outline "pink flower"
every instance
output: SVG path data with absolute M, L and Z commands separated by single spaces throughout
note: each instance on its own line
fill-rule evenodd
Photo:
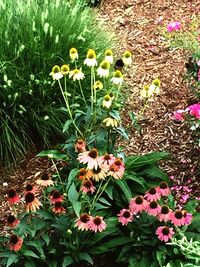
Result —
M 10 205 L 12 205 L 20 201 L 20 198 L 17 194 L 16 190 L 14 188 L 10 188 L 12 189 L 9 189 L 7 193 L 8 197 L 8 201 Z
M 181 29 L 181 25 L 180 22 L 176 21 L 174 22 L 170 22 L 167 26 L 167 30 L 168 32 L 177 31 Z
M 11 235 L 8 245 L 10 250 L 13 251 L 19 251 L 21 248 L 23 243 L 23 239 L 22 239 L 18 236 L 14 234 L 12 235 Z
M 109 168 L 113 163 L 114 165 L 114 163 L 116 159 L 112 154 L 106 154 L 102 156 L 99 158 L 99 160 L 101 165 L 104 165 L 108 170 Z
M 80 139 L 79 138 L 75 144 L 75 152 L 80 153 L 82 153 L 86 151 L 86 142 L 84 140 Z
M 114 163 L 111 165 L 107 174 L 107 176 L 111 176 L 115 179 L 121 179 L 123 177 L 125 169 L 124 164 L 121 159 L 117 158 L 118 159 L 115 159 Z
M 159 187 L 156 188 L 157 192 L 162 196 L 166 196 L 170 194 L 170 190 L 167 183 L 163 181 L 162 181 L 159 186 Z
M 92 181 L 88 180 L 85 180 L 82 184 L 80 189 L 83 193 L 87 194 L 85 193 L 91 192 L 92 195 L 94 193 L 96 189 L 93 185 Z
M 78 159 L 81 163 L 86 164 L 87 162 L 87 168 L 90 169 L 97 169 L 99 164 L 99 160 L 98 153 L 97 149 L 93 148 L 92 150 L 83 152 L 78 155 Z
M 192 214 L 188 213 L 184 210 L 183 211 L 183 215 L 185 219 L 185 224 L 188 225 L 191 223 L 192 219 Z
M 177 211 L 171 213 L 170 218 L 170 219 L 173 224 L 177 226 L 181 226 L 186 224 L 186 222 L 183 211 L 179 210 L 175 210 Z
M 156 216 L 160 213 L 161 209 L 160 205 L 155 201 L 152 201 L 149 203 L 148 204 L 145 211 L 150 215 L 155 216 Z
M 199 104 L 194 104 L 187 107 L 186 110 L 191 112 L 189 113 L 192 115 L 197 119 L 200 119 L 200 104 L 198 103 Z
M 11 228 L 15 228 L 20 222 L 20 220 L 15 217 L 15 216 L 10 214 L 7 218 L 7 225 Z
M 136 196 L 135 198 L 131 199 L 129 206 L 129 208 L 132 213 L 136 213 L 146 210 L 146 209 L 148 202 L 141 196 Z
M 161 210 L 159 214 L 157 216 L 159 220 L 159 221 L 163 221 L 166 222 L 170 220 L 171 213 L 172 213 L 171 209 L 169 209 L 169 207 L 165 205 L 163 205 L 162 207 L 161 205 Z
M 172 119 L 179 121 L 184 121 L 184 114 L 182 114 L 186 111 L 184 110 L 178 110 L 173 112 L 173 116 Z
M 106 225 L 107 224 L 103 221 L 103 217 L 99 216 L 94 217 L 90 216 L 90 221 L 88 222 L 89 228 L 90 230 L 95 232 L 96 233 L 97 231 L 102 232 L 104 229 L 105 231 Z
M 133 221 L 133 215 L 129 209 L 122 209 L 118 215 L 117 214 L 119 222 L 123 223 L 121 224 L 123 225 L 127 225 L 128 223 Z
M 75 224 L 75 225 L 78 229 L 82 231 L 84 230 L 88 231 L 86 230 L 89 230 L 89 224 L 88 224 L 90 220 L 90 216 L 86 213 L 83 214 L 82 213 L 78 219 L 76 219 Z
M 50 197 L 50 201 L 51 203 L 62 202 L 64 198 L 62 195 L 60 195 L 59 191 L 55 190 L 54 189 L 51 193 Z
M 30 192 L 34 194 L 37 192 L 37 187 L 36 187 L 29 183 L 30 184 L 27 184 L 25 188 L 26 190 L 25 189 L 25 194 L 29 193 Z
M 174 234 L 173 228 L 170 228 L 166 226 L 162 226 L 158 227 L 156 231 L 156 235 L 158 235 L 158 238 L 162 241 L 166 242 L 170 239 L 171 239 Z
M 145 195 L 144 197 L 148 200 L 146 201 L 156 201 L 160 199 L 161 195 L 159 191 L 158 192 L 157 188 L 153 187 L 151 187 Z

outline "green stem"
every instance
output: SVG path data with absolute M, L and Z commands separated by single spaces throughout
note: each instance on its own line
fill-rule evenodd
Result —
M 107 151 L 109 154 L 110 146 L 110 129 L 108 126 L 107 135 Z
M 82 96 L 85 103 L 86 105 L 87 103 L 83 92 L 82 87 L 80 80 L 78 80 L 81 93 Z
M 59 178 L 59 181 L 62 182 L 62 180 L 59 172 L 55 163 L 53 159 L 51 157 L 51 159 L 53 166 L 56 170 L 57 174 Z
M 148 99 L 146 99 L 146 100 L 143 107 L 142 108 L 139 112 L 138 116 L 138 120 L 141 118 L 144 113 L 145 109 L 149 106 L 147 105 L 148 103 Z
M 82 133 L 76 125 L 72 115 L 71 110 L 69 105 L 68 96 L 67 98 L 67 93 L 66 84 L 65 87 L 65 94 L 63 91 L 62 86 L 60 82 L 60 80 L 58 80 L 59 86 L 60 89 L 66 105 L 70 118 L 71 119 L 74 126 L 78 133 L 82 136 L 84 135 Z

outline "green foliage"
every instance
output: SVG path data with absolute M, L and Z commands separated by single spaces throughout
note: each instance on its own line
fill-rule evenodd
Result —
M 98 53 L 111 46 L 113 35 L 102 29 L 102 25 L 100 25 L 95 21 L 96 13 L 88 7 L 84 6 L 84 1 L 68 1 L 60 0 L 54 1 L 44 0 L 32 0 L 26 1 L 22 0 L 18 0 L 14 2 L 0 0 L 0 33 L 1 39 L 0 48 L 1 52 L 0 61 L 0 77 L 1 81 L 0 90 L 0 129 L 1 133 L 0 144 L 0 156 L 2 163 L 8 163 L 15 160 L 25 153 L 26 149 L 33 143 L 39 143 L 47 146 L 63 138 L 63 132 L 67 132 L 67 125 L 63 128 L 63 124 L 66 119 L 66 112 L 61 109 L 63 105 L 59 90 L 52 81 L 49 75 L 54 64 L 62 64 L 70 61 L 68 54 L 71 47 L 76 47 L 84 55 L 89 47 L 95 47 Z M 75 86 L 68 81 L 68 85 L 71 91 L 75 90 Z

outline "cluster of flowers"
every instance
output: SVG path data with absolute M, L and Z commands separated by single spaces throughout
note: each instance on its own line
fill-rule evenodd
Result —
M 168 32 L 179 31 L 181 28 L 181 23 L 177 21 L 173 21 L 175 22 L 170 22 L 167 26 L 167 30 Z
M 72 70 L 70 70 L 69 64 L 65 64 L 60 67 L 56 64 L 52 69 L 50 75 L 52 75 L 53 79 L 56 80 L 63 78 L 63 76 L 67 75 L 75 81 L 84 79 L 85 76 L 80 67 L 80 69 L 76 68 Z M 105 52 L 105 59 L 100 63 L 98 68 L 97 69 L 97 73 L 101 79 L 102 76 L 103 77 L 107 78 L 109 75 L 110 68 L 112 63 L 113 63 L 113 53 L 111 49 L 107 49 Z M 95 51 L 92 49 L 88 49 L 86 58 L 83 63 L 89 67 L 94 67 L 98 65 Z M 111 81 L 115 84 L 122 84 L 123 80 L 123 76 L 120 70 L 116 70 L 113 75 L 111 79 Z M 125 51 L 124 56 L 123 54 L 122 60 L 123 64 L 127 65 L 131 65 L 132 61 L 132 55 L 129 51 Z M 79 59 L 79 55 L 77 49 L 75 48 L 71 48 L 69 54 L 70 58 L 72 62 Z M 102 87 L 102 83 L 100 81 L 96 81 L 94 85 L 94 89 L 100 88 Z
M 154 216 L 161 222 L 163 221 L 166 223 L 171 223 L 176 226 L 187 225 L 191 223 L 192 218 L 191 214 L 184 210 L 177 210 L 173 211 L 166 205 L 160 205 L 158 202 L 161 198 L 170 194 L 170 189 L 167 183 L 163 181 L 158 187 L 152 187 L 146 192 L 144 196 L 137 196 L 131 199 L 129 206 L 129 209 L 122 209 L 118 215 L 119 221 L 124 225 L 126 225 L 134 220 L 134 216 L 144 211 L 148 213 L 149 215 Z M 159 226 L 156 231 L 156 234 L 160 240 L 166 242 L 171 239 L 175 232 L 173 228 L 166 225 L 164 226 Z
M 147 99 L 152 98 L 154 94 L 159 95 L 160 93 L 160 85 L 161 83 L 159 79 L 154 79 L 156 80 L 153 80 L 151 84 L 149 84 L 145 85 L 141 91 L 140 92 L 140 96 L 143 98 Z
M 80 190 L 84 193 L 88 193 L 88 192 L 92 193 L 96 190 L 94 186 L 92 180 L 98 182 L 101 180 L 105 180 L 107 176 L 108 177 L 112 177 L 115 179 L 121 179 L 123 176 L 125 169 L 123 161 L 119 158 L 117 158 L 111 154 L 107 154 L 100 156 L 98 154 L 98 149 L 94 148 L 88 151 L 86 151 L 86 144 L 84 140 L 80 139 L 76 142 L 75 147 L 75 151 L 78 152 L 78 161 L 83 164 L 87 164 L 86 168 L 82 168 L 80 169 L 78 174 L 78 178 L 82 180 L 82 185 Z
M 182 121 L 186 120 L 188 115 L 190 115 L 194 117 L 194 118 L 198 120 L 199 118 L 200 120 L 200 104 L 198 103 L 199 104 L 194 104 L 189 106 L 185 109 L 179 109 L 175 111 L 174 111 L 173 115 L 173 119 L 178 121 Z

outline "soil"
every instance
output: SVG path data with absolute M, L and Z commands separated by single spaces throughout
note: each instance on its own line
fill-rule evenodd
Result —
M 134 56 L 134 65 L 126 72 L 127 93 L 129 96 L 122 114 L 123 124 L 129 129 L 130 139 L 127 141 L 121 141 L 126 153 L 130 155 L 135 154 L 143 154 L 155 151 L 168 151 L 171 155 L 171 159 L 162 163 L 161 165 L 168 175 L 174 177 L 174 184 L 188 185 L 192 190 L 191 197 L 200 197 L 200 148 L 195 145 L 195 139 L 189 127 L 183 122 L 175 122 L 172 118 L 173 111 L 187 107 L 189 105 L 198 101 L 192 94 L 184 78 L 186 71 L 185 64 L 189 57 L 181 50 L 170 50 L 165 40 L 161 35 L 161 26 L 165 27 L 168 22 L 175 20 L 180 21 L 186 21 L 199 12 L 200 8 L 200 1 L 196 0 L 155 0 L 104 0 L 98 8 L 100 12 L 98 19 L 110 28 L 114 30 L 119 41 L 118 51 L 119 55 L 126 50 L 130 50 Z M 18 164 L 20 165 L 10 170 L 0 169 L 0 183 L 1 189 L 0 200 L 1 216 L 8 212 L 6 203 L 4 197 L 8 187 L 15 186 L 18 191 L 23 191 L 26 183 L 35 180 L 39 174 L 46 171 L 50 172 L 54 171 L 49 160 L 42 158 L 34 158 L 39 149 L 32 149 L 25 159 Z M 150 83 L 155 78 L 161 79 L 161 93 L 149 106 L 146 110 L 143 119 L 140 121 L 141 131 L 140 135 L 132 125 L 131 120 L 127 114 L 131 111 L 137 114 L 139 112 L 142 103 L 139 97 L 139 92 L 145 84 Z M 2 186 L 6 181 L 9 186 Z M 101 264 L 97 266 L 106 266 Z

